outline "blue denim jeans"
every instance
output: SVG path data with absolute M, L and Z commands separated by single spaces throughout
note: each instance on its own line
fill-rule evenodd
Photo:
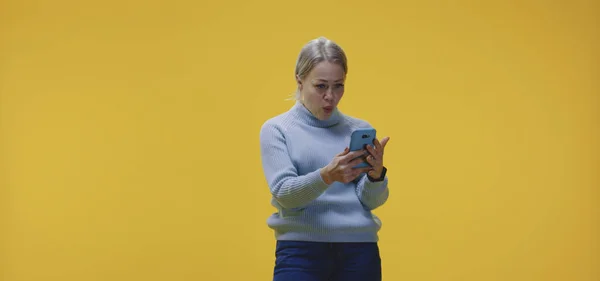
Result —
M 274 281 L 352 281 L 356 280 L 365 281 L 380 281 L 382 277 L 381 262 L 378 245 L 377 243 L 336 243 L 314 242 L 292 241 L 277 241 L 276 248 L 276 260 L 274 270 Z

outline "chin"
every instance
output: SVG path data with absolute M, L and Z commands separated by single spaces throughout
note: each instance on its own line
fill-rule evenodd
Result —
M 322 114 L 317 118 L 324 121 L 330 118 L 332 114 L 322 113 L 324 114 Z

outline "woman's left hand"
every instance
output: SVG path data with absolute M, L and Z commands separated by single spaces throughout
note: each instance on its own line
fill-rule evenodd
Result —
M 372 170 L 368 171 L 368 175 L 373 178 L 380 178 L 381 174 L 383 170 L 383 162 L 384 150 L 386 145 L 390 138 L 391 137 L 384 137 L 380 143 L 378 139 L 373 139 L 374 146 L 367 145 L 367 150 L 370 154 L 367 158 L 367 162 L 372 166 Z

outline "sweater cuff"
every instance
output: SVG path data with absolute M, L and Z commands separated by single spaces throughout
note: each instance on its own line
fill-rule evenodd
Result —
M 371 181 L 367 175 L 365 175 L 365 180 L 364 182 L 365 188 L 370 189 L 378 188 L 379 187 L 384 186 L 387 182 L 387 175 L 383 180 L 379 181 Z

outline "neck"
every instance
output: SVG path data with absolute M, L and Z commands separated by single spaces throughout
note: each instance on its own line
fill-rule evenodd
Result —
M 324 120 L 319 119 L 313 114 L 308 109 L 301 101 L 296 101 L 296 103 L 293 107 L 292 110 L 296 112 L 299 118 L 309 125 L 313 126 L 318 127 L 324 128 L 333 126 L 339 123 L 340 119 L 341 121 L 342 114 L 336 107 L 333 111 L 329 118 Z

